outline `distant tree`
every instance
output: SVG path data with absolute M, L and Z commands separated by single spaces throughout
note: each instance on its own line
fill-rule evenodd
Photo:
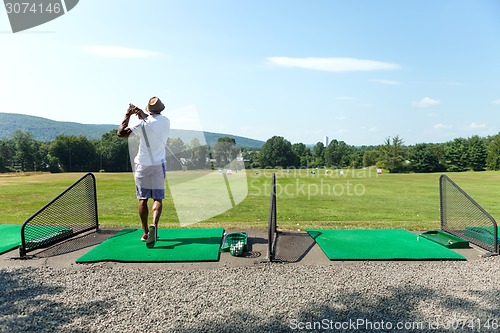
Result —
M 12 135 L 12 139 L 15 144 L 15 149 L 14 160 L 16 164 L 20 166 L 21 171 L 36 171 L 35 157 L 37 150 L 38 146 L 36 141 L 32 137 L 32 132 L 24 132 L 20 130 L 16 130 Z
M 58 158 L 51 155 L 50 152 L 50 144 L 49 147 L 49 152 L 47 156 L 47 158 L 48 170 L 52 173 L 58 173 L 63 171 L 61 168 Z
M 51 167 L 50 161 L 51 157 L 49 151 L 50 143 L 46 142 L 37 141 L 36 144 L 37 146 L 35 154 L 35 161 L 34 159 L 35 166 L 35 170 L 38 171 L 50 171 L 50 167 Z
M 500 132 L 498 135 L 492 136 L 488 138 L 487 155 L 486 164 L 487 168 L 491 170 L 500 170 Z
M 444 167 L 441 163 L 441 156 L 442 154 L 440 145 L 436 144 L 424 143 L 413 145 L 409 150 L 410 170 L 415 172 L 424 173 L 433 172 L 444 171 Z
M 236 142 L 234 138 L 226 137 L 222 137 L 217 139 L 217 141 L 212 148 L 212 158 L 216 159 L 217 163 L 217 166 L 222 167 L 226 166 L 228 164 L 237 157 L 240 151 L 238 147 L 236 146 Z
M 60 135 L 50 144 L 49 151 L 50 155 L 57 159 L 62 170 L 62 171 L 69 172 L 93 171 L 98 169 L 98 157 L 95 146 L 84 136 L 70 136 Z
M 379 160 L 380 154 L 379 150 L 378 149 L 376 150 L 366 150 L 363 155 L 362 160 L 363 166 L 367 167 L 376 165 L 377 161 Z
M 12 165 L 14 156 L 15 154 L 15 144 L 13 140 L 11 139 L 7 139 L 5 140 L 0 140 L 0 172 L 4 172 L 9 170 Z
M 460 172 L 468 170 L 469 152 L 467 139 L 463 138 L 457 138 L 452 141 L 445 143 L 444 148 L 444 154 L 447 171 L 452 172 Z
M 294 166 L 294 154 L 292 150 L 292 146 L 289 141 L 280 136 L 274 136 L 267 140 L 262 147 L 260 151 L 258 156 L 260 163 L 262 167 L 289 167 Z
M 351 155 L 353 151 L 351 149 L 344 141 L 338 141 L 334 139 L 330 143 L 324 150 L 324 156 L 325 164 L 332 167 L 346 167 L 350 165 L 351 159 Z
M 189 155 L 188 157 L 190 161 L 193 168 L 198 169 L 204 169 L 207 165 L 208 149 L 208 145 L 201 145 L 199 139 L 193 138 L 189 144 Z
M 170 138 L 170 136 L 167 140 L 166 150 L 167 164 L 167 170 L 180 170 L 185 162 L 184 160 L 187 156 L 187 148 L 182 139 L 178 138 Z
M 99 157 L 99 168 L 107 171 L 116 172 L 127 171 L 131 170 L 128 144 L 128 140 L 121 139 L 116 134 L 116 130 L 111 130 L 110 132 L 103 134 L 100 140 L 95 140 L 94 143 L 96 151 Z
M 484 171 L 486 167 L 486 163 L 488 152 L 486 144 L 484 139 L 477 136 L 473 136 L 467 140 L 468 150 L 468 167 L 475 171 Z
M 361 149 L 357 148 L 353 146 L 350 146 L 351 153 L 349 156 L 349 166 L 355 168 L 363 166 L 363 157 L 364 151 Z
M 310 148 L 308 148 L 305 144 L 301 143 L 294 143 L 291 148 L 294 155 L 294 166 L 297 167 L 307 167 L 312 157 Z
M 325 145 L 321 142 L 317 142 L 312 151 L 312 166 L 317 166 L 315 167 L 324 166 L 325 164 L 325 159 L 324 155 Z
M 389 136 L 379 150 L 380 154 L 378 165 L 383 168 L 388 170 L 391 173 L 395 173 L 402 172 L 406 171 L 405 165 L 407 154 L 407 150 L 404 145 L 404 141 L 397 135 L 391 139 Z

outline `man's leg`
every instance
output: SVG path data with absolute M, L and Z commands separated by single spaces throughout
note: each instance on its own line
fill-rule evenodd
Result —
M 139 204 L 138 208 L 139 214 L 141 221 L 142 228 L 144 232 L 144 234 L 148 234 L 148 217 L 149 213 L 148 206 L 148 199 L 139 199 Z
M 158 229 L 158 225 L 162 211 L 162 200 L 160 199 L 154 199 L 154 202 L 152 208 L 152 222 Z
M 153 248 L 156 243 L 158 235 L 158 224 L 161 213 L 162 205 L 161 201 L 154 199 L 154 201 L 152 209 L 152 223 L 148 231 L 148 236 L 146 242 L 146 246 L 149 248 Z

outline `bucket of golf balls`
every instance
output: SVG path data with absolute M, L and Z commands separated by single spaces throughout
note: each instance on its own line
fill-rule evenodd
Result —
M 225 239 L 227 243 L 229 250 L 230 254 L 234 256 L 240 256 L 246 251 L 247 243 L 247 234 L 242 232 L 236 232 L 234 233 L 230 233 L 226 235 Z

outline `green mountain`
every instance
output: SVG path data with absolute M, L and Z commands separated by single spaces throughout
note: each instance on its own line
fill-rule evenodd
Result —
M 59 135 L 67 135 L 84 136 L 90 139 L 100 139 L 102 135 L 110 131 L 117 129 L 118 124 L 84 124 L 72 122 L 64 122 L 51 120 L 41 117 L 26 115 L 0 112 L 0 140 L 11 138 L 12 134 L 17 130 L 32 132 L 33 139 L 40 141 L 52 141 Z M 214 145 L 219 137 L 230 137 L 235 139 L 238 146 L 250 148 L 260 149 L 264 143 L 263 141 L 228 134 L 209 132 L 201 132 L 197 131 L 172 129 L 170 133 L 170 137 L 179 137 L 188 144 L 192 137 L 200 138 L 205 137 L 205 141 L 210 145 Z

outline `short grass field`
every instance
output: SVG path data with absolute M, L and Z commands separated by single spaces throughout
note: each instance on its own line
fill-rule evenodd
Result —
M 247 193 L 243 200 L 232 208 L 209 219 L 192 224 L 191 227 L 223 227 L 227 229 L 266 228 L 269 211 L 272 172 L 277 174 L 277 218 L 279 228 L 289 230 L 303 230 L 307 228 L 403 228 L 409 230 L 426 230 L 439 228 L 439 174 L 377 174 L 375 168 L 359 169 L 332 170 L 327 173 L 324 169 L 316 170 L 246 170 Z M 82 176 L 82 173 L 65 173 L 61 174 L 36 173 L 32 174 L 0 174 L 1 199 L 0 204 L 1 218 L 0 223 L 11 224 L 20 224 Z M 96 173 L 99 222 L 102 227 L 139 227 L 133 173 Z M 500 172 L 487 171 L 481 172 L 446 173 L 450 177 L 495 218 L 500 219 Z M 179 223 L 172 198 L 168 197 L 164 202 L 164 209 L 161 221 L 161 227 L 178 227 Z M 193 209 L 212 204 L 215 199 L 208 186 L 203 203 L 193 199 Z M 196 176 L 196 172 L 183 174 L 180 170 L 177 178 Z

